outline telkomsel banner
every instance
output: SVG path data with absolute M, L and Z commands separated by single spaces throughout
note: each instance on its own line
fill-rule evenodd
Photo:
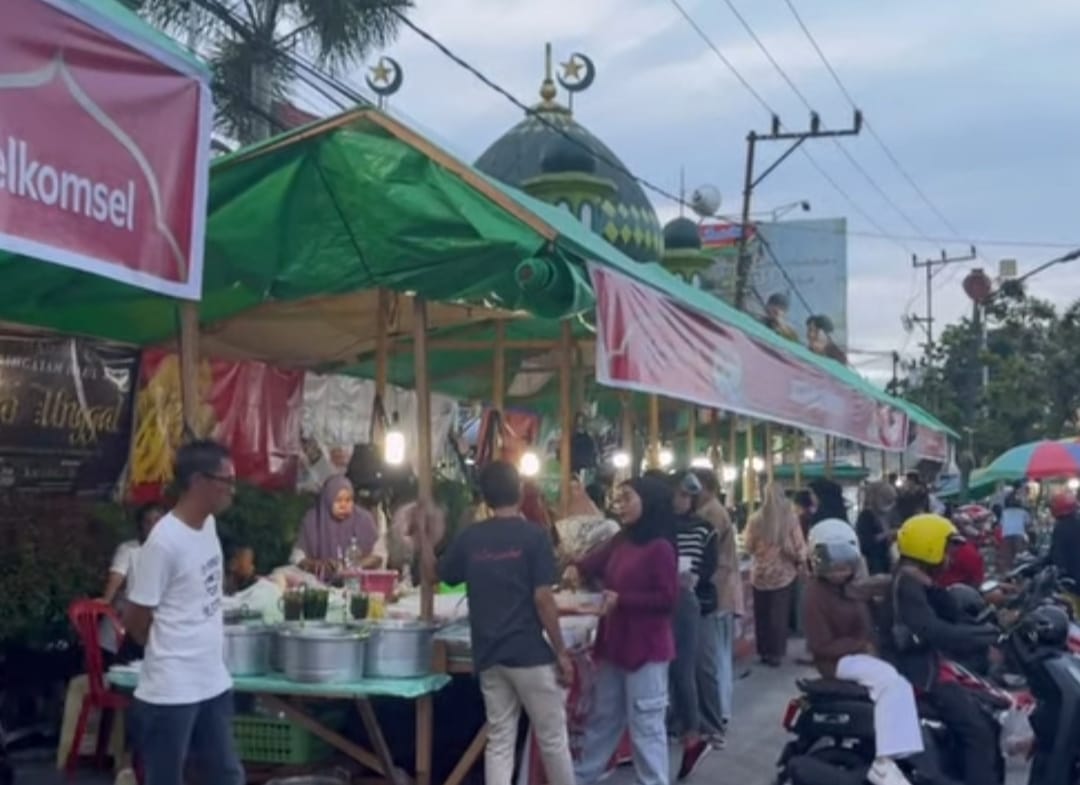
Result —
M 138 374 L 139 352 L 76 339 L 0 336 L 0 488 L 22 492 L 69 493 L 91 496 L 106 496 L 115 486 L 126 463 L 131 432 L 133 395 Z
M 99 5 L 62 0 L 3 0 L 0 27 L 0 250 L 79 269 L 172 296 L 198 299 L 200 292 L 212 106 L 204 74 L 180 55 L 141 38 L 113 12 L 105 14 Z

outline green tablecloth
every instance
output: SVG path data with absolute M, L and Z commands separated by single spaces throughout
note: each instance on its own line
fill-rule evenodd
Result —
M 292 681 L 279 674 L 257 677 L 235 677 L 233 687 L 236 692 L 328 698 L 394 697 L 406 699 L 414 699 L 436 692 L 450 682 L 450 675 L 436 674 L 415 678 L 391 679 L 364 679 L 356 682 L 333 684 L 306 684 Z M 133 690 L 137 683 L 137 673 L 129 669 L 109 670 L 107 677 L 112 686 L 126 690 Z

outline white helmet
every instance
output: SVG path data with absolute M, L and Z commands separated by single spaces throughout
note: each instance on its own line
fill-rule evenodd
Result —
M 815 575 L 823 575 L 835 566 L 857 566 L 861 557 L 857 535 L 852 526 L 845 520 L 833 518 L 824 520 L 814 525 L 809 532 L 809 545 L 811 566 Z

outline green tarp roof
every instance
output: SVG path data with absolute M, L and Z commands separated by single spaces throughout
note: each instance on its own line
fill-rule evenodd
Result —
M 583 263 L 589 259 L 616 269 L 783 352 L 832 375 L 871 398 L 906 410 L 913 419 L 933 420 L 877 388 L 849 368 L 815 354 L 658 266 L 632 261 L 567 212 L 498 183 L 439 150 L 409 128 L 374 110 L 362 109 L 319 122 L 217 160 L 211 167 L 203 297 L 200 307 L 204 351 L 215 356 L 262 359 L 284 365 L 346 370 L 370 375 L 377 314 L 375 289 L 381 287 L 433 300 L 431 319 L 434 335 L 489 342 L 493 336 L 492 317 L 527 314 L 533 317 L 508 323 L 508 339 L 556 339 L 559 319 L 591 310 L 594 301 Z M 167 298 L 66 268 L 0 255 L 0 320 L 140 345 L 166 342 L 177 333 L 176 305 Z M 484 397 L 490 389 L 490 349 L 484 346 L 473 353 L 431 351 L 432 376 L 438 389 L 465 397 Z M 413 375 L 408 357 L 409 308 L 394 308 L 391 380 L 408 385 Z M 545 286 L 522 288 L 515 273 L 521 263 L 538 263 L 550 279 Z M 510 365 L 538 352 L 510 350 Z M 583 338 L 591 331 L 576 320 L 574 333 Z

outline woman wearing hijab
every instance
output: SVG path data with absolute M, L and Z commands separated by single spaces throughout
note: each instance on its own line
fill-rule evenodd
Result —
M 886 482 L 873 482 L 866 487 L 864 507 L 857 518 L 855 526 L 861 552 L 870 575 L 888 574 L 891 570 L 890 557 L 890 546 L 895 534 L 890 525 L 890 519 L 896 504 L 897 495 L 894 487 Z
M 378 537 L 377 527 L 370 513 L 356 505 L 353 486 L 345 476 L 337 475 L 327 480 L 314 507 L 307 512 L 301 525 L 298 539 L 290 558 L 291 563 L 315 575 L 328 576 L 340 571 L 345 556 L 354 541 L 363 555 L 362 567 L 375 568 L 380 567 L 382 559 L 373 553 Z
M 813 495 L 814 505 L 814 510 L 811 521 L 811 527 L 815 524 L 824 520 L 833 519 L 849 521 L 847 507 L 841 486 L 837 483 L 831 480 L 819 477 L 808 484 Z
M 642 785 L 668 785 L 670 773 L 665 715 L 668 702 L 668 665 L 676 656 L 672 620 L 679 592 L 671 487 L 662 480 L 642 477 L 619 485 L 616 501 L 622 529 L 617 536 L 578 562 L 575 570 L 586 581 L 599 581 L 605 590 L 594 653 L 599 666 L 580 759 L 575 768 L 578 785 L 594 785 L 602 777 L 625 729 L 629 726 L 637 784 Z M 575 581 L 574 567 L 567 577 Z
M 755 633 L 757 649 L 762 662 L 771 667 L 778 667 L 786 653 L 789 623 L 795 582 L 806 559 L 806 545 L 793 508 L 779 486 L 771 482 L 766 486 L 762 508 L 750 517 L 744 536 L 745 549 L 752 556 L 751 583 L 753 588 Z

